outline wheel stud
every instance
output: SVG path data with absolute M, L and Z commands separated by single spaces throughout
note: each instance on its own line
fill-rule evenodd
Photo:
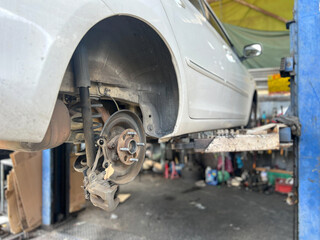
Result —
M 138 133 L 134 132 L 128 132 L 127 135 L 136 135 Z

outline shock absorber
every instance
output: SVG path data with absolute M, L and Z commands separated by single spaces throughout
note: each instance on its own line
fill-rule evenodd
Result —
M 90 97 L 89 93 L 89 89 L 91 85 L 90 80 L 90 76 L 88 66 L 88 60 L 86 48 L 84 42 L 80 42 L 74 54 L 73 59 L 74 70 L 75 78 L 75 86 L 79 89 L 80 99 L 80 103 L 83 121 L 84 139 L 85 139 L 86 151 L 87 165 L 91 168 L 93 164 L 95 157 L 95 148 L 93 128 L 92 114 Z

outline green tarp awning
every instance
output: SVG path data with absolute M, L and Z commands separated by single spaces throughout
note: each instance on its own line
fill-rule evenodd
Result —
M 282 57 L 289 56 L 290 52 L 290 48 L 289 31 L 258 31 L 231 25 L 229 24 L 223 24 L 230 37 L 238 53 L 242 54 L 243 46 L 253 43 L 261 43 L 263 47 L 263 53 L 261 56 L 245 60 L 244 63 L 248 68 L 257 68 L 276 67 L 280 67 L 280 61 Z
M 285 25 L 284 21 L 293 19 L 293 10 L 294 0 L 283 0 L 279 1 L 261 0 L 207 0 L 217 16 L 223 23 L 238 52 L 241 53 L 244 46 L 252 43 L 261 43 L 263 46 L 263 54 L 258 57 L 246 60 L 244 63 L 249 68 L 260 68 L 279 67 L 281 57 L 288 56 L 290 47 L 289 33 Z

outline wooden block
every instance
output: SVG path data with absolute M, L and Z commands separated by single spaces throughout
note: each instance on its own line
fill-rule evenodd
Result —
M 118 194 L 118 196 L 120 203 L 122 203 L 126 201 L 131 195 L 132 194 Z
M 148 170 L 153 167 L 154 161 L 153 161 L 149 159 L 145 159 L 144 163 L 143 164 L 143 168 L 144 170 Z
M 247 151 L 270 150 L 274 150 L 279 149 L 280 144 L 279 139 L 279 134 L 275 133 L 269 133 L 271 134 L 257 135 L 235 135 L 234 137 L 218 136 L 214 138 L 205 151 L 205 152 L 209 153 L 218 152 L 238 152 Z
M 162 171 L 163 169 L 163 167 L 161 163 L 155 162 L 154 163 L 153 167 L 159 171 Z
M 255 134 L 260 132 L 263 131 L 269 130 L 277 126 L 277 124 L 275 123 L 272 123 L 265 125 L 251 129 L 247 130 L 247 134 Z

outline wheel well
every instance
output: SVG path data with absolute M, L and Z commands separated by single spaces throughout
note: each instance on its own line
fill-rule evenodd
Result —
M 252 104 L 254 104 L 255 108 L 254 111 L 255 111 L 254 115 L 255 113 L 255 118 L 257 121 L 258 113 L 258 100 L 257 91 L 255 90 L 253 95 Z M 249 116 L 249 121 L 247 122 L 250 122 L 250 117 L 252 116 Z M 252 111 L 251 109 L 250 111 Z
M 178 112 L 179 104 L 179 95 L 177 78 L 170 51 L 166 44 L 156 31 L 146 23 L 133 17 L 127 16 L 114 16 L 101 21 L 89 30 L 82 40 L 85 44 L 88 52 L 89 68 L 91 81 L 100 83 L 111 88 L 117 88 L 122 94 L 127 92 L 127 96 L 132 95 L 132 102 L 138 104 L 142 112 L 144 128 L 148 135 L 156 137 L 161 137 L 170 133 L 174 130 Z M 128 99 L 123 99 L 115 94 L 113 97 L 119 101 L 124 100 L 128 102 Z
M 257 92 L 255 89 L 253 97 L 253 103 L 254 101 L 257 105 L 258 101 Z
M 258 97 L 257 92 L 255 89 L 253 97 L 253 101 L 255 104 L 256 110 L 255 108 L 256 111 L 256 115 L 258 112 Z
M 248 119 L 246 125 L 247 129 L 248 128 L 256 127 L 256 123 L 258 110 L 258 100 L 257 91 L 255 90 L 253 95 L 249 110 Z M 255 119 L 253 123 L 251 118 L 252 112 L 253 110 L 256 112 L 254 112 L 255 116 L 254 119 L 255 117 Z M 255 109 L 254 110 L 253 107 L 254 105 Z

